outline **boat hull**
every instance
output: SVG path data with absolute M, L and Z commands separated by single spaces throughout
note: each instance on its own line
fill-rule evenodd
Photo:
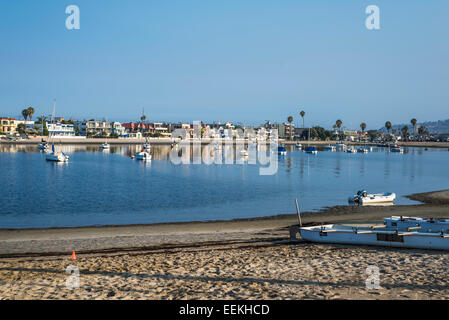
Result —
M 46 159 L 47 161 L 58 162 L 66 162 L 68 161 L 68 157 L 60 154 L 59 155 L 53 154 L 48 154 L 46 155 Z
M 143 161 L 151 160 L 152 158 L 151 154 L 145 152 L 141 152 L 137 154 L 136 154 L 135 158 L 138 160 L 145 160 Z
M 353 245 L 369 245 L 389 247 L 425 249 L 449 250 L 449 238 L 441 236 L 439 233 L 397 233 L 394 231 L 371 231 L 367 228 L 364 230 L 359 229 L 358 233 L 352 230 L 338 230 L 333 232 L 321 231 L 320 227 L 308 227 L 300 229 L 301 237 L 305 240 L 313 242 L 324 243 L 346 244 Z M 332 225 L 326 225 L 324 230 L 331 230 L 336 227 Z M 369 233 L 359 233 L 361 232 L 371 232 Z

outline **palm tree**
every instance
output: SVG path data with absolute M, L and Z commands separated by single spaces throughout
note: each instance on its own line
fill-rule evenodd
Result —
M 301 118 L 302 116 L 303 124 L 303 129 L 304 131 L 304 126 L 305 128 L 304 123 L 305 111 L 301 111 L 300 114 Z
M 420 126 L 418 129 L 418 134 L 420 139 L 422 139 L 422 136 L 427 133 L 427 128 L 424 126 Z
M 366 123 L 362 123 L 361 122 L 360 127 L 362 131 L 362 133 L 364 133 L 364 129 L 365 130 L 367 126 Z
M 385 128 L 387 129 L 388 135 L 390 132 L 390 130 L 392 126 L 390 121 L 387 121 L 385 124 Z
M 360 125 L 360 127 L 362 131 L 362 135 L 363 135 L 367 125 L 365 124 L 367 123 L 362 122 Z
M 143 132 L 143 125 L 146 119 L 146 117 L 143 113 L 140 119 L 142 121 L 139 123 L 140 127 L 140 131 Z
M 339 140 L 341 135 L 341 131 L 342 123 L 343 123 L 342 120 L 338 119 L 335 124 L 335 127 L 338 128 L 339 132 L 339 138 L 338 136 Z
M 23 109 L 22 111 L 22 115 L 24 118 L 26 122 L 29 115 L 29 110 L 27 109 Z
M 32 121 L 32 118 L 35 112 L 34 108 L 31 106 L 30 107 L 26 109 L 28 110 L 28 115 L 31 121 Z
M 292 128 L 293 117 L 291 116 L 290 115 L 287 119 L 288 123 L 289 121 L 290 127 L 290 140 L 293 140 L 292 135 L 293 132 L 291 131 L 293 131 Z
M 410 120 L 411 123 L 413 127 L 413 132 L 415 136 L 416 133 L 416 129 L 417 119 L 414 118 Z
M 401 128 L 402 135 L 404 139 L 406 139 L 408 135 L 408 126 L 405 126 Z

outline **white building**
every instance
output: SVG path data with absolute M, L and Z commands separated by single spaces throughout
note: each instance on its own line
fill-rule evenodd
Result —
M 46 122 L 46 124 L 49 134 L 49 136 L 53 137 L 62 138 L 74 138 L 75 136 L 74 124 L 50 123 Z M 43 124 L 37 124 L 35 125 L 39 127 L 39 134 L 43 134 L 42 125 Z

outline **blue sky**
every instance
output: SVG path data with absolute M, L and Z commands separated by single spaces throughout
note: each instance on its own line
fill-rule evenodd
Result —
M 95 118 L 124 121 L 139 119 L 143 107 L 148 118 L 153 121 L 230 121 L 248 124 L 258 124 L 267 120 L 282 122 L 291 114 L 299 125 L 299 110 L 306 110 L 306 123 L 330 128 L 339 117 L 347 128 L 357 128 L 361 122 L 366 122 L 369 128 L 379 128 L 388 120 L 394 123 L 406 123 L 414 116 L 419 121 L 449 119 L 449 42 L 447 18 L 449 4 L 448 0 L 412 1 L 367 1 L 353 0 L 341 1 L 191 0 L 153 1 L 123 0 L 67 1 L 57 0 L 1 0 L 0 5 L 0 115 L 17 116 L 23 107 L 33 105 L 38 115 L 52 113 L 52 99 L 57 99 L 56 115 L 81 119 Z M 81 29 L 69 31 L 65 27 L 65 7 L 72 4 L 78 5 L 81 12 Z M 371 31 L 365 28 L 365 7 L 373 4 L 380 7 L 381 30 Z

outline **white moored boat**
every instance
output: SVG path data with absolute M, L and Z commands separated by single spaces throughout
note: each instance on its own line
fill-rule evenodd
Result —
M 46 159 L 47 161 L 62 162 L 66 162 L 69 160 L 69 156 L 64 154 L 63 152 L 56 152 L 55 149 L 54 145 L 52 145 L 52 151 L 46 154 Z
M 356 202 L 362 205 L 370 204 L 374 204 L 391 203 L 395 200 L 397 194 L 389 192 L 374 194 L 368 194 L 366 191 L 362 190 L 357 192 L 357 194 L 348 198 L 349 203 L 350 202 Z
M 323 149 L 327 151 L 336 151 L 336 149 L 337 149 L 335 145 L 325 145 Z
M 107 143 L 102 144 L 99 148 L 99 149 L 104 150 L 111 148 L 109 147 L 111 146 Z
M 138 152 L 135 156 L 135 157 L 137 160 L 141 160 L 148 161 L 152 159 L 152 155 L 143 148 L 141 152 Z
M 373 227 L 364 227 L 329 224 L 325 225 L 308 227 L 300 227 L 300 236 L 305 240 L 314 242 L 359 245 L 369 245 L 410 248 L 429 249 L 449 250 L 449 234 L 447 230 L 442 232 L 425 232 L 400 230 L 398 229 L 393 230 L 385 227 L 381 229 Z

